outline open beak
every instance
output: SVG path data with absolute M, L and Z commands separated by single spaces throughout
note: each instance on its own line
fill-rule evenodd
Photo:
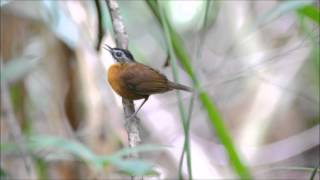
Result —
M 110 52 L 112 52 L 112 48 L 106 44 L 105 45 L 103 48 Z

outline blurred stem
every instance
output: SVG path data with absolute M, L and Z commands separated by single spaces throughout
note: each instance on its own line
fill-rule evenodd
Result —
M 190 148 L 189 139 L 189 123 L 186 117 L 186 114 L 183 106 L 182 101 L 181 95 L 179 91 L 176 91 L 177 97 L 178 97 L 179 107 L 180 114 L 183 127 L 185 136 L 185 140 L 184 144 L 183 153 L 185 152 L 187 157 L 187 163 L 189 179 L 192 179 L 192 175 L 191 158 Z M 160 15 L 164 29 L 166 36 L 167 43 L 169 48 L 169 52 L 172 66 L 173 77 L 175 82 L 179 82 L 179 79 L 177 71 L 177 65 L 176 58 L 172 44 L 173 44 L 171 40 L 172 39 L 170 35 L 169 25 L 167 21 L 163 7 L 160 7 L 160 2 L 158 2 L 160 13 Z M 181 170 L 181 167 L 179 167 L 179 175 L 182 180 Z M 182 167 L 183 162 L 180 162 L 180 163 Z
M 248 170 L 244 164 L 242 163 L 240 158 L 233 144 L 232 140 L 225 127 L 218 112 L 218 111 L 214 105 L 211 101 L 208 95 L 204 92 L 200 92 L 199 94 L 199 98 L 205 108 L 208 109 L 208 115 L 211 122 L 212 123 L 216 133 L 220 140 L 222 142 L 229 157 L 229 161 L 232 166 L 241 178 L 245 178 L 246 179 L 250 178 L 250 175 Z
M 162 23 L 159 10 L 158 7 L 157 1 L 155 0 L 145 0 L 145 1 L 151 9 L 156 18 L 161 25 L 162 25 Z
M 183 148 L 183 150 L 181 154 L 179 165 L 179 179 L 183 179 L 182 171 L 182 167 L 184 159 L 184 156 L 188 150 L 189 146 L 189 133 L 191 118 L 192 113 L 193 109 L 195 95 L 194 93 L 190 100 L 189 106 L 188 113 L 187 121 L 184 129 L 188 130 L 187 133 L 184 143 Z M 189 167 L 191 167 L 191 160 L 190 153 L 187 153 L 187 155 L 189 155 L 188 159 L 189 161 L 187 162 Z
M 183 41 L 179 35 L 170 25 L 165 15 L 164 7 L 159 7 L 162 23 L 165 32 L 166 38 L 169 48 L 170 56 L 173 58 L 178 57 L 182 66 L 191 79 L 192 79 L 193 85 L 198 94 L 200 102 L 201 102 L 207 112 L 207 114 L 217 136 L 226 149 L 227 154 L 229 158 L 229 162 L 231 166 L 234 170 L 241 178 L 250 179 L 250 175 L 249 171 L 245 165 L 241 161 L 240 157 L 237 152 L 230 136 L 216 107 L 206 92 L 201 88 L 200 83 L 191 65 L 189 56 L 183 45 Z M 185 119 L 183 113 L 181 113 L 183 118 Z M 175 65 L 173 71 L 176 67 Z M 161 5 L 162 3 L 157 4 Z M 175 63 L 177 62 L 171 61 Z
M 95 4 L 97 12 L 98 22 L 98 26 L 97 31 L 98 29 L 97 35 L 97 39 L 96 50 L 99 51 L 99 48 L 103 37 L 104 31 L 103 24 L 102 20 L 103 21 L 102 15 L 103 16 L 102 12 L 102 8 L 101 7 L 100 2 L 99 0 L 95 0 Z
M 315 167 L 311 174 L 310 179 L 310 180 L 314 180 L 316 173 L 317 175 L 317 169 L 318 171 L 319 167 Z
M 157 1 L 155 0 L 145 0 L 145 1 L 155 16 L 157 20 L 158 23 L 160 23 L 160 26 L 163 26 L 161 19 L 160 14 L 158 7 Z M 168 49 L 166 49 L 167 57 L 164 64 L 163 63 L 163 67 L 166 67 L 170 65 L 170 58 L 171 60 L 170 54 Z
M 14 114 L 13 108 L 11 102 L 6 80 L 1 76 L 0 78 L 1 82 L 1 120 L 4 120 L 11 132 L 15 142 L 16 142 L 19 151 L 23 160 L 27 175 L 27 179 L 34 179 L 35 177 L 34 168 L 34 164 L 31 158 L 28 154 L 27 149 L 25 146 L 25 142 L 24 138 L 22 134 L 22 131 Z M 1 72 L 3 69 L 3 63 L 1 59 L 0 66 Z
M 48 176 L 48 167 L 45 161 L 46 160 L 44 160 L 40 158 L 36 158 L 36 160 L 35 160 L 37 172 L 39 179 L 43 180 L 47 180 L 49 179 Z

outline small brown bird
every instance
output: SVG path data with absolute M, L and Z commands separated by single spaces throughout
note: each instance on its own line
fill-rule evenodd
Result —
M 108 71 L 108 81 L 112 88 L 116 93 L 122 97 L 131 100 L 145 99 L 144 100 L 137 110 L 132 116 L 135 116 L 148 99 L 150 95 L 155 94 L 167 92 L 175 89 L 178 90 L 189 91 L 191 93 L 192 89 L 186 86 L 169 81 L 164 75 L 160 73 L 156 70 L 150 67 L 140 63 L 136 62 L 133 56 L 128 50 L 119 48 L 112 48 L 105 44 L 104 48 L 110 52 L 114 59 L 118 62 L 110 67 Z

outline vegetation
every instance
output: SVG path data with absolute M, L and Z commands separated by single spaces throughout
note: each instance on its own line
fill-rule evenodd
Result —
M 101 48 L 105 43 L 113 46 L 115 37 L 106 1 L 102 0 L 88 1 L 45 1 L 1 1 L 1 138 L 1 157 L 0 179 L 21 179 L 27 177 L 31 179 L 120 179 L 130 176 L 147 176 L 168 179 L 209 179 L 238 178 L 242 179 L 283 178 L 315 179 L 320 171 L 318 166 L 319 158 L 319 68 L 320 64 L 319 49 L 319 33 L 320 17 L 319 2 L 309 0 L 291 1 L 170 1 L 145 0 L 135 1 L 118 1 L 121 14 L 129 36 L 129 47 L 137 61 L 151 66 L 165 74 L 173 81 L 193 86 L 193 94 L 178 92 L 152 96 L 139 113 L 142 144 L 129 149 L 123 113 L 118 96 L 112 92 L 105 80 L 105 72 L 114 60 Z M 138 153 L 140 158 L 129 158 Z

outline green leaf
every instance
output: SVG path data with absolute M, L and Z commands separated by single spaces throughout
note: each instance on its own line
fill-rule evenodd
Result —
M 33 136 L 29 138 L 29 147 L 32 149 L 36 149 L 55 148 L 60 149 L 70 153 L 84 160 L 92 162 L 95 162 L 96 158 L 95 154 L 89 149 L 81 143 L 70 140 L 63 138 L 58 137 L 40 136 Z
M 148 174 L 153 174 L 152 168 L 153 164 L 149 162 L 143 160 L 133 159 L 129 159 L 123 160 L 124 156 L 127 156 L 133 153 L 147 152 L 154 151 L 164 150 L 164 149 L 169 147 L 167 146 L 159 145 L 147 144 L 145 145 L 141 145 L 136 147 L 130 148 L 125 148 L 117 152 L 110 156 L 102 156 L 97 158 L 97 160 L 99 160 L 104 164 L 108 164 L 112 165 L 125 172 L 131 175 L 140 176 Z
M 223 123 L 222 119 L 218 111 L 214 105 L 211 101 L 208 95 L 203 91 L 199 93 L 199 98 L 202 104 L 206 110 L 209 118 L 212 125 L 215 130 L 215 132 L 224 146 L 226 150 L 229 157 L 230 164 L 231 164 L 240 177 L 245 178 L 249 178 L 250 174 L 248 170 L 244 164 L 242 163 L 240 158 L 234 146 L 231 138 L 226 128 Z
M 190 59 L 183 45 L 182 39 L 180 37 L 172 28 L 168 22 L 165 16 L 163 14 L 162 21 L 163 27 L 166 35 L 171 57 L 177 56 L 180 60 L 181 63 L 189 76 L 192 80 L 197 90 L 200 90 L 199 97 L 200 101 L 205 108 L 207 112 L 209 118 L 212 125 L 215 130 L 217 136 L 226 149 L 228 155 L 230 160 L 230 164 L 238 175 L 242 178 L 250 178 L 250 174 L 247 168 L 241 161 L 240 157 L 237 152 L 232 142 L 232 140 L 228 132 L 223 123 L 223 121 L 214 105 L 211 101 L 207 93 L 200 89 L 200 84 L 192 67 L 190 63 Z
M 188 55 L 183 45 L 183 43 L 182 39 L 178 34 L 176 31 L 175 32 L 171 26 L 168 26 L 169 32 L 170 32 L 171 42 L 176 56 L 179 60 L 182 66 L 187 73 L 191 78 L 193 82 L 197 87 L 199 83 L 198 82 L 192 67 L 190 63 L 190 60 Z M 166 22 L 168 23 L 167 19 Z
M 105 165 L 110 164 L 115 166 L 121 169 L 128 164 L 132 163 L 131 162 L 124 164 L 117 161 L 125 161 L 122 159 L 126 156 L 128 156 L 131 154 L 143 152 L 158 151 L 163 150 L 166 148 L 168 148 L 168 146 L 158 145 L 147 144 L 145 145 L 140 145 L 136 147 L 130 148 L 125 148 L 109 156 L 101 156 L 96 158 L 96 160 Z M 145 165 L 141 167 L 144 167 L 148 165 Z M 139 171 L 143 171 L 141 170 L 136 170 Z M 139 160 L 135 160 L 136 162 Z M 132 170 L 129 171 L 132 172 Z M 142 162 L 137 162 L 140 163 Z M 128 161 L 127 159 L 126 161 Z M 145 162 L 144 160 L 143 162 Z
M 1 142 L 0 147 L 1 152 L 9 151 L 13 151 L 16 150 L 16 145 L 11 143 L 2 143 Z
M 311 59 L 312 59 L 314 63 L 314 67 L 316 68 L 316 71 L 319 75 L 320 71 L 320 55 L 319 57 L 320 51 L 319 46 L 314 46 L 311 52 Z
M 202 29 L 204 30 L 208 30 L 210 27 L 215 21 L 217 17 L 219 12 L 219 8 L 220 2 L 218 1 L 206 1 L 205 6 L 204 16 L 203 20 L 203 24 Z
M 58 137 L 42 137 L 44 136 L 38 137 L 34 136 L 30 138 L 29 147 L 36 150 L 48 148 L 55 148 L 63 150 L 88 162 L 96 167 L 96 168 L 101 169 L 105 165 L 112 165 L 123 171 L 130 174 L 137 175 L 143 175 L 151 171 L 153 165 L 149 162 L 141 160 L 124 160 L 122 156 L 128 155 L 132 153 L 145 152 L 150 151 L 163 150 L 165 146 L 153 145 L 143 145 L 132 148 L 126 148 L 121 150 L 110 156 L 102 156 L 96 155 L 88 148 L 82 144 L 78 142 L 71 140 Z
M 157 2 L 156 0 L 145 0 L 145 1 L 156 18 L 160 24 L 162 24 L 160 14 L 158 7 Z
M 163 150 L 169 147 L 169 146 L 160 145 L 146 144 L 144 145 L 140 145 L 136 147 L 130 148 L 125 148 L 121 150 L 116 153 L 115 153 L 110 157 L 121 157 L 136 153 L 143 152 L 158 151 Z
M 319 170 L 319 167 L 315 167 L 311 174 L 310 179 L 310 180 L 314 180 L 318 170 Z
M 49 178 L 48 173 L 48 166 L 44 160 L 40 158 L 35 158 L 34 160 L 37 174 L 38 178 L 42 180 L 46 180 L 49 179 L 48 176 Z
M 291 0 L 287 1 L 283 1 L 269 11 L 262 15 L 263 16 L 258 17 L 257 24 L 257 26 L 259 26 L 263 24 L 265 24 L 272 21 L 281 16 L 291 11 L 294 11 L 307 5 L 309 5 L 314 1 L 310 0 L 297 0 L 299 1 L 294 0 Z
M 153 165 L 149 162 L 148 162 L 141 160 L 126 160 L 114 158 L 109 159 L 110 163 L 111 164 L 115 166 L 119 169 L 128 173 L 131 175 L 141 176 L 146 174 L 150 172 L 152 169 Z
M 319 8 L 316 7 L 311 5 L 307 5 L 297 9 L 297 13 L 302 16 L 308 17 L 309 19 L 313 21 L 317 24 L 320 25 L 320 12 Z
M 164 31 L 166 36 L 167 45 L 169 50 L 170 58 L 172 66 L 172 70 L 174 81 L 174 82 L 178 82 L 179 80 L 177 70 L 177 64 L 176 59 L 177 53 L 173 52 L 175 51 L 174 46 L 174 42 L 173 37 L 177 41 L 182 42 L 182 40 L 178 34 L 171 27 L 165 14 L 164 5 L 165 4 L 161 3 L 162 7 L 163 8 L 159 8 L 161 19 L 161 23 L 163 26 Z M 189 142 L 189 129 L 187 125 L 188 124 L 186 115 L 179 90 L 175 93 L 177 94 L 181 123 L 183 126 L 184 133 L 185 137 L 185 141 L 183 150 L 183 154 L 186 153 L 187 157 L 186 156 L 187 162 L 187 168 L 189 177 L 187 178 L 192 179 L 192 169 L 191 156 Z M 190 72 L 193 76 L 193 72 L 191 67 L 181 61 L 182 65 L 186 65 L 185 69 L 189 75 Z M 184 53 L 184 48 L 180 45 L 182 44 L 177 44 L 175 45 L 179 45 L 181 51 L 180 52 Z M 179 172 L 181 180 L 181 168 L 179 168 Z M 186 55 L 185 58 L 189 57 L 185 54 L 179 54 L 182 55 Z M 181 158 L 185 157 L 182 155 Z M 160 4 L 158 1 L 158 5 Z M 181 161 L 182 163 L 182 158 Z
M 5 172 L 6 171 L 1 168 L 3 167 L 0 167 L 0 178 L 1 180 L 5 180 L 9 179 L 8 174 Z
M 106 165 L 112 165 L 121 170 L 132 175 L 136 175 L 138 176 L 146 174 L 152 172 L 152 163 L 146 161 L 133 159 L 124 160 L 123 156 L 129 155 L 133 153 L 156 151 L 162 150 L 169 146 L 155 145 L 150 144 L 138 146 L 133 148 L 126 148 L 119 151 L 109 156 L 106 155 L 102 156 L 94 154 L 91 150 L 84 145 L 80 143 L 73 140 L 67 139 L 61 137 L 45 136 L 32 136 L 27 139 L 27 143 L 28 147 L 31 151 L 36 151 L 45 149 L 50 148 L 55 148 L 59 150 L 62 150 L 75 156 L 83 160 L 93 166 L 99 170 Z M 0 144 L 1 151 L 6 150 L 16 150 L 16 144 Z M 42 161 L 39 161 L 38 168 L 39 174 L 46 177 L 46 168 Z M 57 154 L 59 157 L 63 157 L 61 152 Z

